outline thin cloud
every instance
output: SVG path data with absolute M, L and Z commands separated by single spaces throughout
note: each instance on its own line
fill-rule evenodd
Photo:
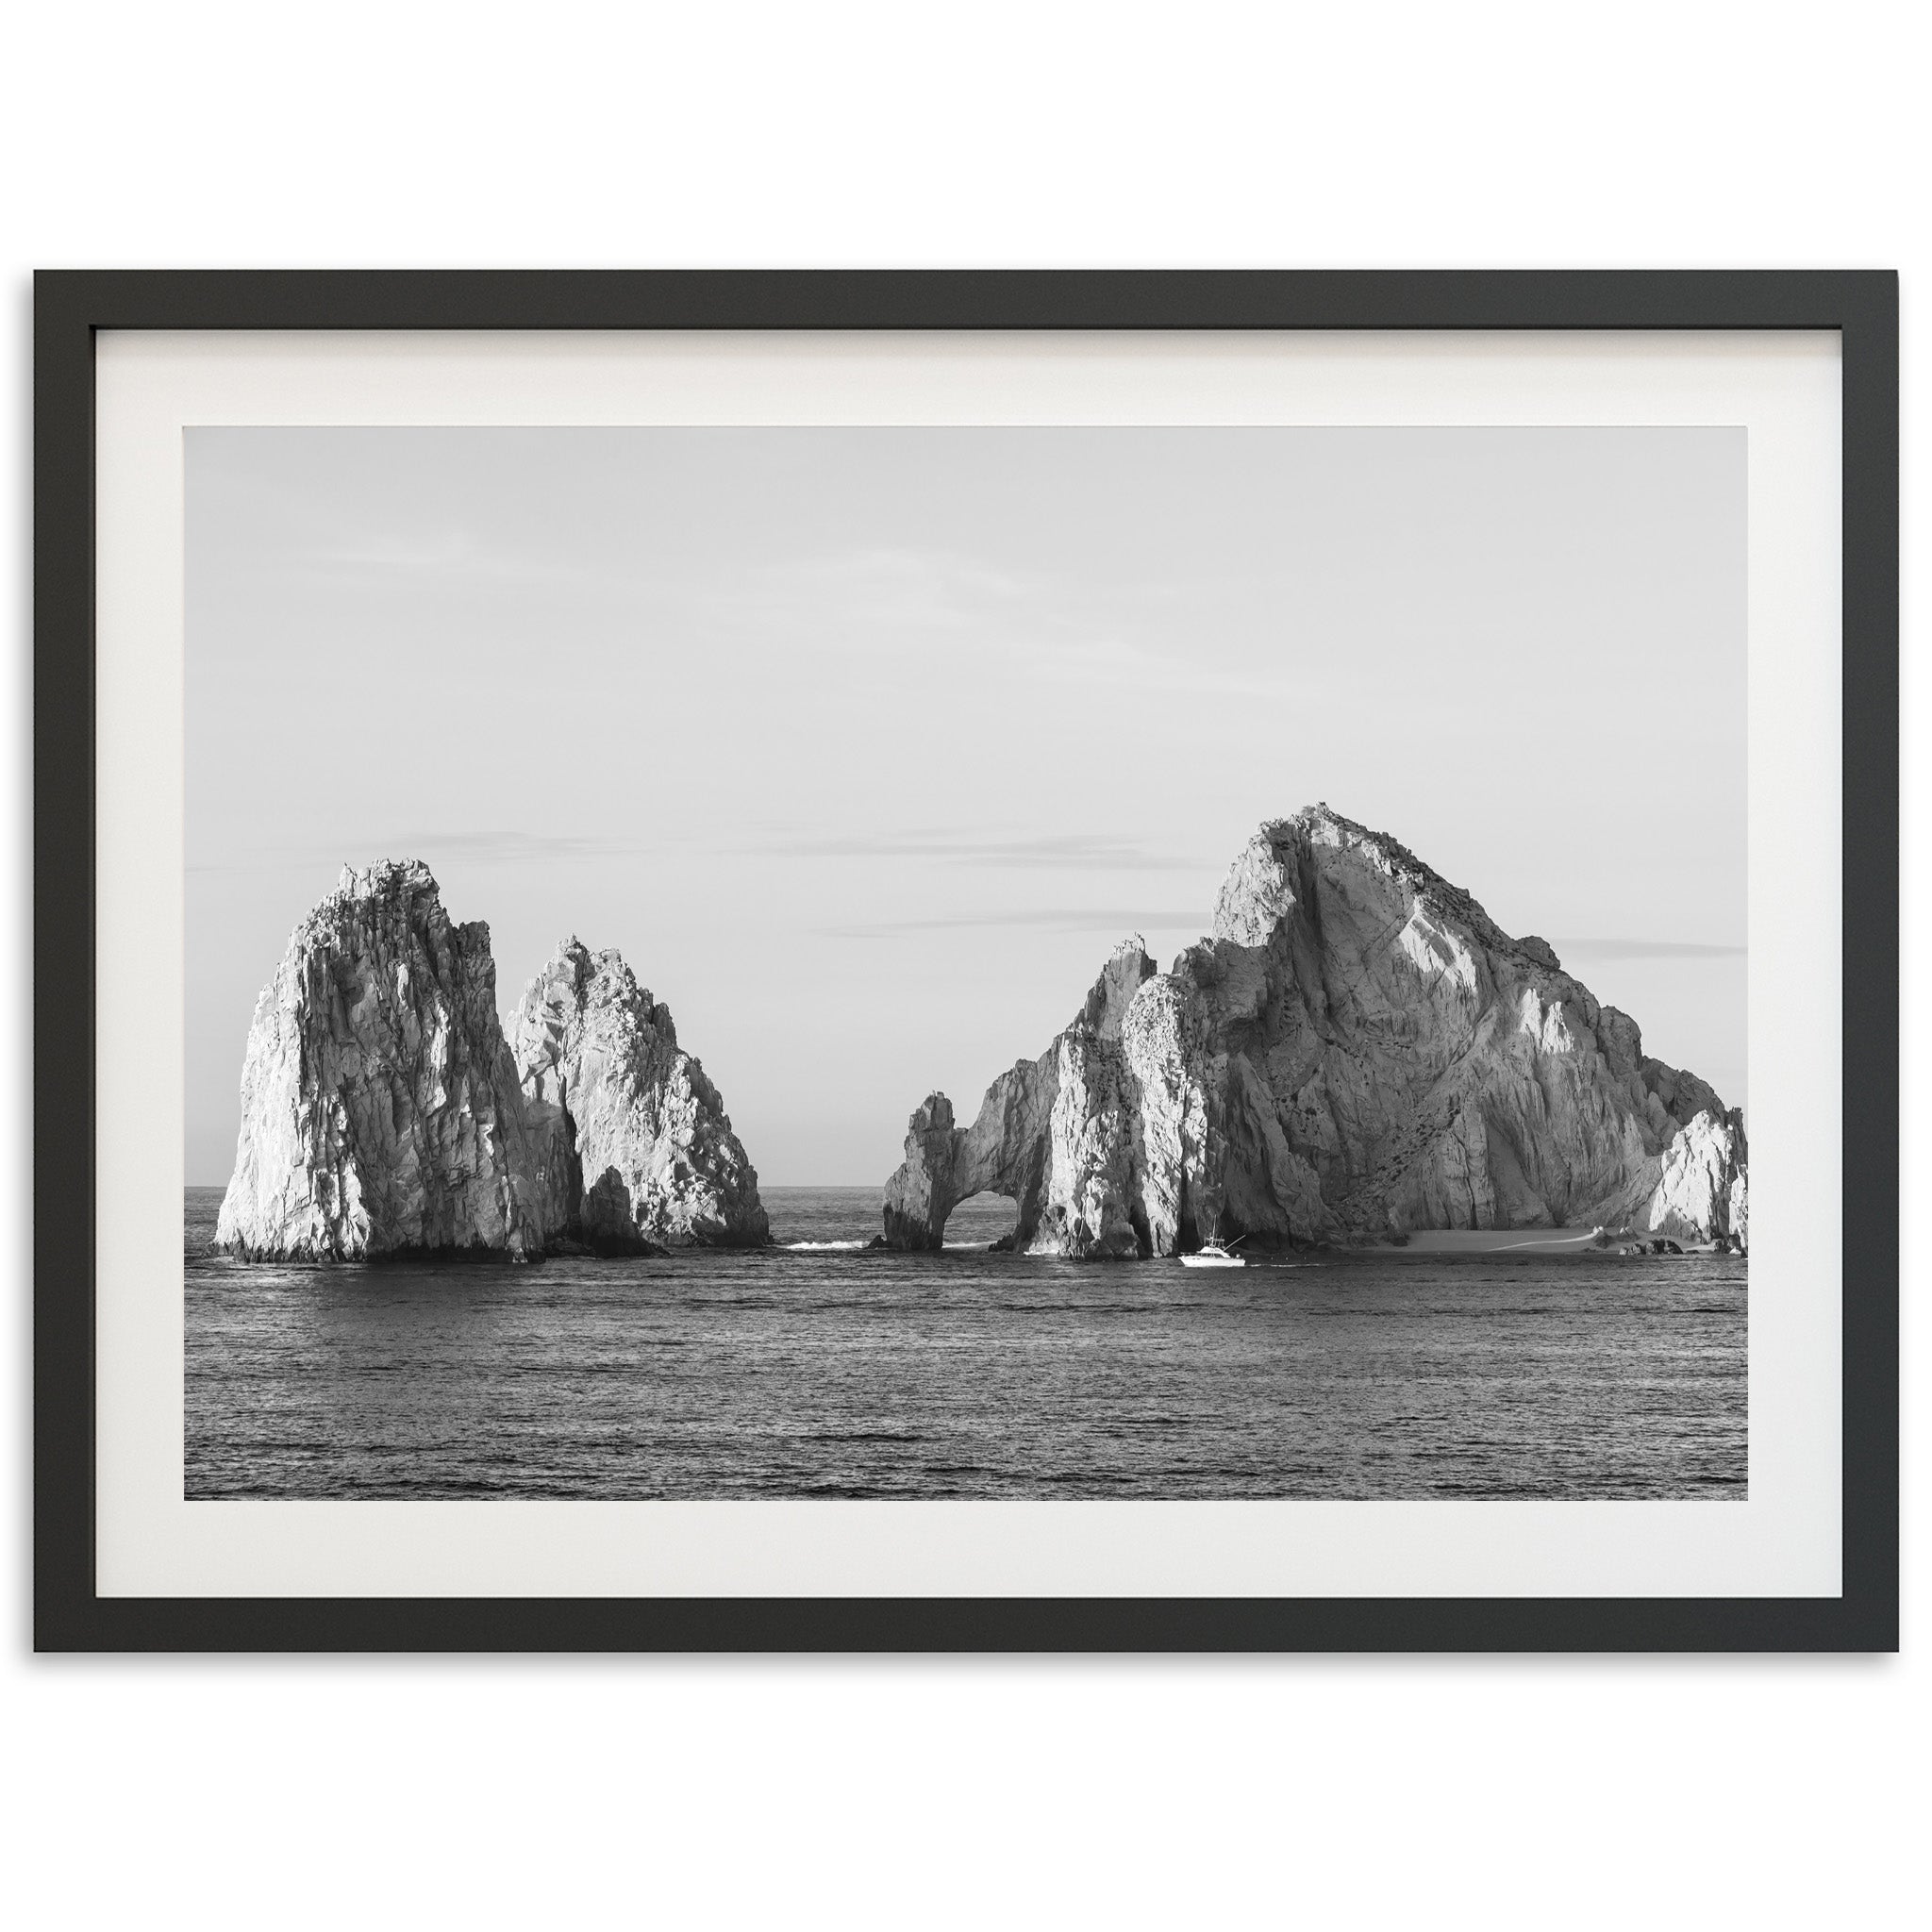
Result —
M 1560 957 L 1607 961 L 1644 959 L 1686 959 L 1744 958 L 1748 950 L 1743 946 L 1627 938 L 1556 938 L 1550 941 Z
M 281 561 L 293 574 L 327 578 L 353 577 L 404 579 L 496 591 L 525 586 L 549 591 L 601 590 L 620 581 L 607 561 L 591 565 L 572 557 L 531 555 L 463 528 L 410 538 L 372 534 L 338 543 L 317 543 L 285 554 Z
M 658 850 L 657 844 L 619 838 L 538 835 L 521 832 L 483 833 L 415 833 L 363 838 L 348 837 L 327 845 L 315 844 L 275 853 L 243 852 L 192 863 L 185 870 L 195 874 L 349 865 L 365 866 L 391 859 L 452 860 L 478 864 L 549 864 L 597 859 Z
M 1143 871 L 1183 871 L 1195 869 L 1195 861 L 1137 841 L 1108 835 L 1073 834 L 991 839 L 951 829 L 852 834 L 776 842 L 757 848 L 763 855 L 794 858 L 931 858 L 963 866 Z
M 851 657 L 903 661 L 920 656 L 916 639 L 941 641 L 952 664 L 1028 681 L 1073 685 L 1086 691 L 1108 689 L 1256 702 L 1283 702 L 1300 696 L 1302 686 L 1285 676 L 1218 668 L 1191 637 L 1136 638 L 1093 590 L 1044 575 L 1006 570 L 968 555 L 941 550 L 862 548 L 774 564 L 753 577 L 709 588 L 704 596 L 714 616 L 810 641 L 814 647 Z
M 406 536 L 363 533 L 279 554 L 277 567 L 303 577 L 499 592 L 525 590 L 648 612 L 654 625 L 681 625 L 693 636 L 725 634 L 762 644 L 775 638 L 841 658 L 906 664 L 940 649 L 949 663 L 989 675 L 1077 688 L 1255 703 L 1292 702 L 1304 686 L 1281 674 L 1219 667 L 1191 636 L 1171 636 L 1162 625 L 1150 636 L 1091 590 L 1041 573 L 1013 571 L 964 551 L 909 546 L 835 548 L 743 571 L 695 576 L 645 562 L 525 551 L 466 528 L 447 527 Z
M 886 940 L 929 931 L 1012 928 L 1070 931 L 1164 932 L 1206 930 L 1198 910 L 1150 912 L 1143 908 L 1038 908 L 817 927 L 820 937 L 862 940 Z M 1712 959 L 1746 957 L 1745 947 L 1640 939 L 1573 939 L 1551 941 L 1561 958 L 1599 961 L 1637 959 Z
M 815 587 L 838 598 L 900 617 L 910 615 L 949 622 L 963 618 L 973 607 L 990 603 L 1008 606 L 1039 596 L 1038 580 L 960 552 L 907 546 L 864 546 L 829 550 L 789 566 L 791 588 Z
M 430 851 L 474 862 L 555 862 L 636 854 L 658 849 L 654 843 L 618 837 L 555 836 L 510 832 L 425 834 L 401 841 L 411 855 Z
M 840 939 L 888 940 L 927 931 L 1012 928 L 1068 931 L 1109 931 L 1124 937 L 1137 932 L 1199 931 L 1201 923 L 1198 912 L 1149 912 L 1144 908 L 1045 908 L 820 927 L 818 936 Z

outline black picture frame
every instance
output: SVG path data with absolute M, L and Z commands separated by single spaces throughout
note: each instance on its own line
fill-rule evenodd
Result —
M 1888 1651 L 1898 1644 L 1898 277 L 1889 272 L 45 272 L 35 278 L 34 1645 L 43 1651 Z M 1842 1594 L 1836 1598 L 103 1598 L 95 1593 L 94 996 L 94 341 L 101 330 L 1837 330 L 1842 343 L 1843 966 Z

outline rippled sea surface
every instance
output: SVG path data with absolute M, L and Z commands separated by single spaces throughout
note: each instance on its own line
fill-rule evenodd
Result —
M 1008 1203 L 968 1204 L 954 1215 L 944 1255 L 902 1256 L 815 1243 L 863 1242 L 879 1227 L 876 1190 L 768 1190 L 774 1249 L 625 1261 L 553 1260 L 538 1266 L 250 1267 L 207 1254 L 221 1191 L 188 1190 L 186 1491 L 190 1498 L 1258 1497 L 1744 1497 L 1746 1475 L 1746 1264 L 1736 1257 L 1420 1257 L 1389 1250 L 1219 1272 L 1171 1262 L 1096 1266 L 985 1253 L 983 1245 L 1011 1223 Z

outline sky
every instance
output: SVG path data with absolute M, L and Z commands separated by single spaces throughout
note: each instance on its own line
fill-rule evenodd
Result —
M 1731 428 L 197 428 L 187 431 L 187 1181 L 220 1185 L 231 1172 L 249 1016 L 298 922 L 347 862 L 424 858 L 454 920 L 488 920 L 505 1013 L 563 939 L 619 947 L 713 1077 L 764 1185 L 879 1185 L 899 1160 L 908 1112 L 937 1088 L 969 1119 L 994 1075 L 1048 1046 L 1119 940 L 1138 931 L 1162 964 L 1209 928 L 1219 880 L 1257 825 L 1316 800 L 1402 841 L 1514 933 L 1541 933 L 1597 996 L 1635 1015 L 1650 1053 L 1703 1074 L 1732 1106 L 1745 1101 L 1745 446 Z

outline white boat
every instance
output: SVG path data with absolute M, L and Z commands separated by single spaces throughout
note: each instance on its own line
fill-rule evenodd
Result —
M 1230 1247 L 1216 1237 L 1208 1237 L 1203 1243 L 1198 1252 L 1184 1254 L 1180 1257 L 1183 1265 L 1192 1267 L 1245 1267 L 1246 1258 L 1233 1253 Z

